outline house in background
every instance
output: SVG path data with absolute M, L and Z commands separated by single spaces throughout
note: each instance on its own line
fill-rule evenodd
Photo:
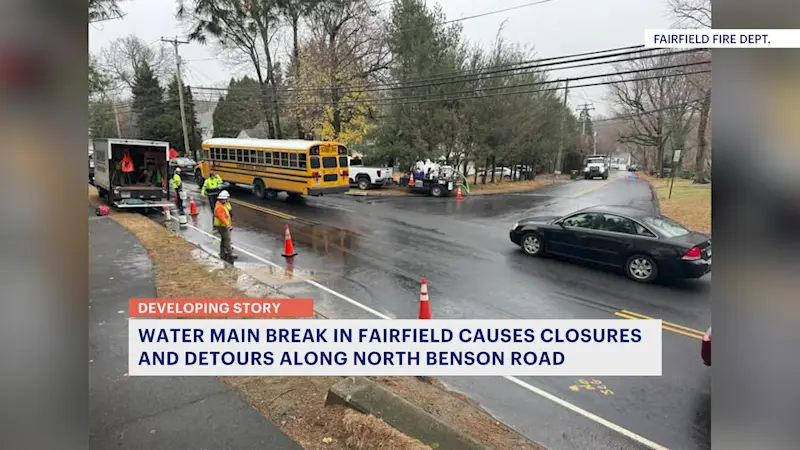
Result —
M 256 125 L 256 126 L 251 129 L 241 130 L 237 136 L 237 138 L 242 139 L 269 139 L 269 136 L 266 125 L 263 120 Z

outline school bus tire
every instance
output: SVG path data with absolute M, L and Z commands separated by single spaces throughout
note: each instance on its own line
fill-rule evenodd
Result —
M 199 168 L 195 170 L 194 174 L 194 178 L 195 182 L 198 186 L 198 187 L 202 187 L 205 181 L 202 175 L 202 173 L 200 169 Z
M 256 197 L 264 199 L 268 198 L 267 197 L 267 190 L 263 180 L 256 178 L 253 183 L 253 193 Z

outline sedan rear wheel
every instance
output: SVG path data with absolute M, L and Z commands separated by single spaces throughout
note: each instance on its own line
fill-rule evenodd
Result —
M 644 255 L 633 255 L 626 261 L 625 268 L 626 275 L 635 281 L 642 283 L 649 283 L 656 279 L 658 273 L 656 263 L 651 257 Z
M 544 247 L 541 238 L 537 234 L 533 233 L 529 233 L 524 236 L 521 241 L 521 246 L 524 252 L 529 255 L 533 256 L 537 256 L 541 255 Z

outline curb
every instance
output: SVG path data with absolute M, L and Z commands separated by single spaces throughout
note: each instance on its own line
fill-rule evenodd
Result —
M 374 415 L 399 431 L 437 450 L 489 450 L 466 434 L 416 406 L 375 382 L 364 377 L 349 377 L 330 387 L 326 399 L 326 405 L 338 404 L 353 409 L 362 413 Z
M 651 192 L 651 198 L 656 213 L 660 214 L 661 212 L 660 205 L 660 201 L 657 192 L 651 183 L 648 182 L 649 187 Z

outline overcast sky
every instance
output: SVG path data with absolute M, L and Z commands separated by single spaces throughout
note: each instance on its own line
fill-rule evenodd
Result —
M 537 57 L 550 57 L 642 44 L 644 28 L 670 28 L 671 22 L 665 0 L 552 0 L 551 2 L 478 18 L 463 20 L 464 35 L 469 41 L 488 47 L 495 39 L 499 28 L 503 25 L 502 35 L 505 39 L 534 48 Z M 89 51 L 96 55 L 114 39 L 132 34 L 137 35 L 149 44 L 158 45 L 161 37 L 185 36 L 185 29 L 174 15 L 177 3 L 173 0 L 125 0 L 120 5 L 126 14 L 123 19 L 89 25 Z M 194 86 L 225 86 L 231 77 L 243 75 L 241 71 L 217 59 L 214 47 L 192 43 L 180 46 L 181 54 L 185 62 L 184 83 Z M 531 3 L 533 0 L 427 0 L 428 5 L 440 4 L 449 20 Z M 570 90 L 569 100 L 573 109 L 584 103 L 593 103 L 597 114 L 611 114 L 603 86 Z M 558 78 L 592 74 L 609 73 L 611 66 L 602 65 L 589 68 L 553 72 Z M 285 55 L 288 48 L 285 44 L 282 49 Z M 388 10 L 390 3 L 382 7 Z

